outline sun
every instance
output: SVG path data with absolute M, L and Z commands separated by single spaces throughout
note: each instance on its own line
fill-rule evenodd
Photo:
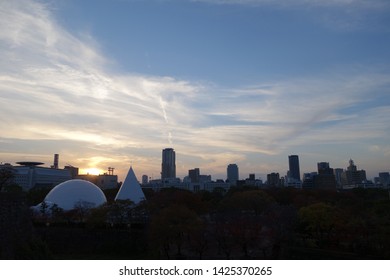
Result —
M 84 172 L 82 173 L 92 175 L 97 175 L 102 174 L 102 171 L 100 169 L 96 168 L 88 168 L 83 170 Z

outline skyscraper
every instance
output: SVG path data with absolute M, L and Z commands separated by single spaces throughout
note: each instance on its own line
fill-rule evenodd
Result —
M 341 174 L 342 185 L 357 186 L 361 185 L 363 182 L 367 180 L 366 178 L 366 174 L 365 170 L 358 170 L 357 167 L 352 159 L 350 159 L 349 164 L 349 165 L 345 171 Z
M 280 178 L 279 173 L 273 173 L 275 172 L 268 174 L 267 175 L 267 185 L 274 187 L 279 187 L 280 185 Z
M 162 180 L 170 178 L 176 178 L 176 171 L 175 156 L 175 152 L 173 148 L 167 148 L 162 150 L 162 165 L 161 178 Z
M 380 184 L 384 187 L 388 187 L 390 183 L 390 173 L 388 172 L 380 172 L 379 175 L 379 180 Z
M 318 174 L 324 174 L 333 175 L 334 173 L 334 172 L 333 168 L 330 168 L 329 162 L 320 162 L 318 163 L 317 164 L 318 170 Z
M 229 164 L 227 168 L 227 178 L 231 185 L 236 185 L 238 180 L 239 180 L 239 172 L 237 164 Z
M 321 189 L 336 190 L 337 185 L 336 182 L 336 177 L 335 177 L 333 168 L 330 168 L 329 162 L 319 162 L 318 164 L 317 162 L 318 171 L 318 175 L 314 176 L 314 187 L 318 189 Z
M 292 180 L 293 179 L 297 181 L 300 181 L 300 173 L 299 160 L 298 155 L 291 155 L 287 158 L 289 158 L 289 176 Z
M 199 168 L 195 168 L 188 171 L 188 176 L 191 180 L 191 183 L 199 183 L 200 171 L 200 169 Z

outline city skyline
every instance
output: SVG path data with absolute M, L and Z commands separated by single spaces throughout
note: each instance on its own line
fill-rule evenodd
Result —
M 71 164 L 85 170 L 106 171 L 110 165 L 123 180 L 131 164 L 137 173 L 160 179 L 162 148 L 171 147 L 175 148 L 177 177 L 184 177 L 190 169 L 197 168 L 212 175 L 214 179 L 225 178 L 227 165 L 234 162 L 239 166 L 241 178 L 253 173 L 265 180 L 265 174 L 278 171 L 282 176 L 289 169 L 287 155 L 300 155 L 300 173 L 315 171 L 317 162 L 329 162 L 332 168 L 347 168 L 350 157 L 372 178 L 390 170 L 390 3 L 380 0 L 366 1 L 274 1 L 254 0 L 118 1 L 41 1 L 17 0 L 0 2 L 0 49 L 3 55 L 0 61 L 0 161 L 12 163 L 31 160 L 51 163 L 53 153 L 61 154 L 60 166 Z
M 251 178 L 252 180 L 259 179 L 264 182 L 268 181 L 268 175 L 276 174 L 281 178 L 288 180 L 294 179 L 293 181 L 302 183 L 305 180 L 306 174 L 314 174 L 322 173 L 319 171 L 331 168 L 333 175 L 333 170 L 338 169 L 342 171 L 351 171 L 352 165 L 355 172 L 359 166 L 354 164 L 352 158 L 348 160 L 349 165 L 345 167 L 339 167 L 333 168 L 329 162 L 316 162 L 316 168 L 309 169 L 301 173 L 300 170 L 299 155 L 288 155 L 288 165 L 289 169 L 285 172 L 278 170 L 273 170 L 268 173 L 259 172 L 259 173 L 240 174 L 239 167 L 236 163 L 231 163 L 227 164 L 225 174 L 218 174 L 217 176 L 209 174 L 207 170 L 197 167 L 187 170 L 187 173 L 176 176 L 176 151 L 172 148 L 164 148 L 162 151 L 160 177 L 156 178 L 147 174 L 137 175 L 141 178 L 136 180 L 140 182 L 151 180 L 159 180 L 168 182 L 174 178 L 186 181 L 186 177 L 196 181 L 198 180 L 200 175 L 209 176 L 212 181 L 223 180 L 229 181 L 244 180 Z M 44 168 L 56 169 L 57 170 L 73 168 L 77 169 L 78 175 L 82 176 L 95 175 L 118 175 L 114 173 L 115 168 L 111 167 L 107 167 L 107 170 L 91 169 L 80 169 L 76 166 L 68 165 L 63 165 L 63 169 L 59 162 L 59 154 L 54 154 L 53 164 L 47 164 L 43 162 L 30 161 L 16 162 L 15 165 L 28 166 L 43 165 Z M 373 178 L 364 178 L 373 182 L 375 178 L 381 177 L 381 173 L 388 175 L 389 171 L 384 171 L 373 174 Z M 120 173 L 118 182 L 122 182 L 124 178 Z M 7 162 L 0 162 L 2 164 L 14 164 Z M 366 174 L 366 170 L 363 168 L 359 168 L 361 170 Z M 130 165 L 130 169 L 132 170 L 134 166 Z M 95 173 L 94 171 L 100 171 Z

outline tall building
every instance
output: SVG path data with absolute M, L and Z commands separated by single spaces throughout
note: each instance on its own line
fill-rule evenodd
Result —
M 238 180 L 239 180 L 239 172 L 237 164 L 229 164 L 227 168 L 227 180 L 229 181 L 230 185 L 236 185 Z
M 340 168 L 335 168 L 334 171 L 334 173 L 336 181 L 338 187 L 341 187 L 342 185 L 342 174 L 344 171 L 344 169 Z
M 318 174 L 333 174 L 333 169 L 330 168 L 329 162 L 321 162 L 317 163 L 318 170 Z
M 195 168 L 188 171 L 188 176 L 190 179 L 192 184 L 193 183 L 199 183 L 200 174 L 200 170 L 199 168 Z
M 384 187 L 388 187 L 390 184 L 390 173 L 388 172 L 380 172 L 379 175 L 379 180 L 380 184 Z
M 294 180 L 299 181 L 301 180 L 300 173 L 299 160 L 298 155 L 291 155 L 287 158 L 289 158 L 289 178 Z
M 314 186 L 314 178 L 319 175 L 318 174 L 317 172 L 312 172 L 308 173 L 304 173 L 303 176 L 302 188 L 313 188 Z
M 321 189 L 336 190 L 337 185 L 336 182 L 336 177 L 335 177 L 333 168 L 330 168 L 330 166 L 328 162 L 319 162 L 318 164 L 317 162 L 318 171 L 318 175 L 314 176 L 314 187 L 318 189 Z
M 267 174 L 267 185 L 273 187 L 280 187 L 280 178 L 279 173 L 278 173 L 272 172 L 274 173 Z
M 161 178 L 162 180 L 172 178 L 176 178 L 176 171 L 175 156 L 175 152 L 173 148 L 167 148 L 162 150 L 162 163 Z
M 349 164 L 346 171 L 344 171 L 341 175 L 342 185 L 345 186 L 358 186 L 363 184 L 366 180 L 366 174 L 365 170 L 358 170 L 357 167 L 352 159 L 350 159 Z

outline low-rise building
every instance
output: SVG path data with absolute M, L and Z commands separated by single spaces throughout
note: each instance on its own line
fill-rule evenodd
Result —
M 50 168 L 46 167 L 42 167 L 43 163 L 39 162 L 29 162 L 17 162 L 18 166 L 12 166 L 14 173 L 13 183 L 19 185 L 23 190 L 27 191 L 35 187 L 53 187 L 60 183 L 64 182 L 71 179 L 71 175 L 69 170 L 65 169 Z

